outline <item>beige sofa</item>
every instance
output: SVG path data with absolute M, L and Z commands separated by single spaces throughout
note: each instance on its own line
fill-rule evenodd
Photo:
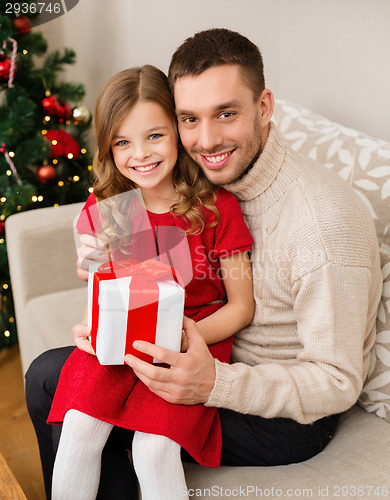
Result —
M 348 498 L 381 499 L 390 496 L 390 286 L 390 232 L 390 144 L 369 137 L 356 131 L 340 126 L 297 106 L 279 100 L 274 116 L 286 141 L 300 153 L 306 155 L 336 171 L 355 188 L 374 218 L 381 247 L 384 279 L 383 299 L 378 312 L 378 331 L 377 342 L 373 350 L 370 373 L 359 403 L 343 416 L 333 440 L 321 454 L 301 464 L 264 468 L 253 467 L 209 469 L 196 465 L 186 465 L 190 498 L 263 498 Z M 85 284 L 76 277 L 75 269 L 76 257 L 73 239 L 72 221 L 83 205 L 81 203 L 57 208 L 46 208 L 13 215 L 7 219 L 6 233 L 22 363 L 24 372 L 35 357 L 47 349 L 72 344 L 71 327 L 81 318 L 87 299 Z

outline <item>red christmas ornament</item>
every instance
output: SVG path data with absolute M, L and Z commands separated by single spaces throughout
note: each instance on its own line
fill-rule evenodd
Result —
M 26 16 L 19 16 L 13 20 L 13 22 L 16 28 L 17 28 L 18 34 L 26 34 L 30 33 L 32 25 L 31 20 Z
M 50 130 L 46 133 L 45 137 L 51 142 L 51 156 L 56 157 L 61 156 L 65 156 L 69 158 L 70 154 L 72 159 L 77 159 L 80 153 L 80 147 L 76 140 L 69 134 L 61 129 L 56 130 Z
M 60 104 L 58 105 L 56 113 L 56 116 L 63 120 L 67 120 L 71 117 L 72 113 L 71 109 L 68 103 L 64 102 L 66 103 Z
M 5 232 L 5 223 L 4 221 L 0 221 L 0 237 L 4 236 Z
M 45 111 L 48 115 L 52 115 L 52 116 L 56 114 L 59 104 L 58 99 L 54 96 L 50 95 L 50 96 L 44 98 L 42 102 L 42 105 Z
M 9 78 L 10 72 L 11 63 L 11 59 L 8 58 L 3 55 L 5 54 L 1 55 L 0 56 L 0 80 L 6 80 Z
M 51 165 L 44 165 L 38 168 L 36 176 L 41 183 L 45 184 L 53 182 L 56 177 L 56 172 L 55 168 Z

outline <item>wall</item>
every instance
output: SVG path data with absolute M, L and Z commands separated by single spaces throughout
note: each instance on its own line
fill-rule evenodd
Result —
M 88 92 L 85 102 L 92 110 L 99 91 L 109 77 L 116 72 L 129 66 L 147 63 L 154 64 L 167 71 L 171 54 L 184 39 L 199 30 L 214 27 L 225 27 L 236 30 L 247 36 L 261 48 L 265 64 L 267 85 L 277 97 L 296 102 L 345 125 L 390 141 L 390 31 L 388 27 L 390 16 L 390 2 L 385 0 L 146 0 L 81 0 L 74 9 L 62 17 L 39 27 L 49 41 L 51 49 L 69 46 L 77 51 L 77 64 L 66 71 L 65 78 L 85 83 Z

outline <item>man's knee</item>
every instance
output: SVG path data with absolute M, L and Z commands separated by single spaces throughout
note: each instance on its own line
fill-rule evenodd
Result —
M 45 394 L 50 396 L 54 396 L 61 370 L 66 360 L 74 349 L 71 345 L 70 347 L 66 347 L 54 349 L 44 352 L 33 361 L 27 371 L 25 376 L 26 382 L 26 399 L 29 410 L 34 406 L 34 403 L 41 404 L 41 399 L 40 395 Z

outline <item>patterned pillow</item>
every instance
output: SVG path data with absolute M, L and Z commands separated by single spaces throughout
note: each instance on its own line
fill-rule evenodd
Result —
M 349 183 L 368 208 L 374 220 L 381 251 L 381 262 L 384 279 L 384 287 L 377 319 L 377 339 L 371 354 L 371 362 L 368 376 L 358 402 L 368 411 L 372 412 L 390 422 L 390 143 L 370 137 L 360 132 L 344 127 L 308 110 L 282 100 L 277 100 L 273 120 L 278 126 L 284 141 L 300 154 L 315 160 L 338 173 L 345 181 Z
M 278 126 L 284 141 L 293 149 L 301 154 L 315 160 L 338 173 L 343 179 L 351 185 L 368 208 L 375 222 L 379 242 L 381 246 L 386 245 L 390 252 L 390 143 L 370 137 L 360 132 L 344 127 L 308 110 L 282 100 L 277 100 L 273 120 Z

